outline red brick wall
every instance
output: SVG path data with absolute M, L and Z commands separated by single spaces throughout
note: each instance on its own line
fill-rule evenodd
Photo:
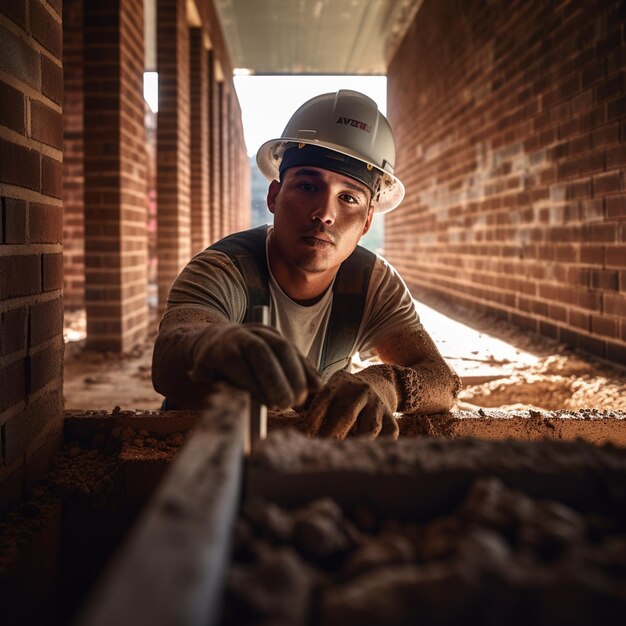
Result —
M 42 476 L 51 456 L 60 444 L 63 412 L 62 381 L 63 358 L 62 251 L 62 151 L 63 147 L 62 100 L 62 63 L 61 2 L 28 1 L 0 3 L 0 164 L 0 511 L 4 511 L 18 502 L 32 483 Z
M 63 0 L 63 71 L 64 85 L 63 112 L 64 136 L 63 159 L 63 235 L 64 283 L 63 292 L 64 306 L 66 310 L 79 309 L 84 307 L 84 239 L 83 194 L 84 190 L 83 149 L 83 0 Z
M 143 0 L 91 0 L 85 6 L 84 77 L 85 213 L 85 242 L 87 343 L 90 348 L 123 351 L 130 349 L 145 337 L 147 325 L 147 184 L 143 86 L 144 55 L 143 38 Z
M 209 246 L 209 161 L 208 157 L 209 145 L 208 126 L 210 122 L 208 104 L 209 93 L 208 88 L 208 60 L 205 48 L 202 28 L 191 28 L 190 33 L 190 122 L 191 126 L 190 141 L 190 148 L 191 156 L 190 163 L 191 179 L 190 184 L 191 236 L 192 240 L 191 249 L 192 255 Z
M 190 257 L 191 250 L 190 231 L 190 156 L 189 65 L 189 31 L 187 23 L 186 0 L 157 0 L 157 70 L 159 74 L 159 109 L 157 125 L 157 192 L 158 222 L 157 226 L 158 260 L 159 306 L 163 308 L 171 284 Z
M 221 208 L 220 170 L 219 111 L 219 84 L 216 76 L 215 53 L 210 49 L 208 58 L 209 68 L 209 145 L 209 195 L 210 205 L 209 209 L 210 215 L 210 239 L 211 243 L 220 238 L 220 225 L 219 220 Z
M 386 218 L 386 255 L 412 286 L 487 309 L 515 323 L 614 361 L 626 363 L 626 3 L 616 0 L 525 1 L 426 0 L 388 68 L 389 115 L 399 143 L 397 175 L 407 184 L 405 204 Z

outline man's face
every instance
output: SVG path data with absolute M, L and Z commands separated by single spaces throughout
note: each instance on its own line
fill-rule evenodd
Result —
M 282 182 L 273 181 L 270 186 L 267 199 L 269 209 L 274 215 L 274 244 L 280 257 L 300 269 L 311 273 L 324 272 L 338 267 L 353 251 L 361 238 L 370 228 L 373 212 L 370 206 L 371 192 L 365 185 L 349 177 L 332 171 L 310 166 L 296 166 L 285 171 Z

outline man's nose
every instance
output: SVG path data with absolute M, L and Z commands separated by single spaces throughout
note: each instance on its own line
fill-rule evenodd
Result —
M 327 225 L 331 225 L 336 221 L 337 208 L 337 204 L 336 202 L 330 193 L 324 193 L 318 195 L 314 209 L 311 212 L 311 220 L 318 220 Z

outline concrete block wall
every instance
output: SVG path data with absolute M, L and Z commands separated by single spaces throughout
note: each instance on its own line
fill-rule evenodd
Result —
M 62 198 L 63 102 L 61 0 L 4 1 L 0 6 L 0 419 L 0 513 L 15 505 L 34 482 L 40 478 L 61 441 L 63 407 L 62 386 L 63 355 L 62 254 L 63 219 Z
M 466 0 L 425 0 L 388 69 L 389 115 L 398 139 L 397 175 L 407 184 L 405 204 L 385 218 L 385 253 L 411 286 L 496 313 L 509 321 L 610 360 L 626 364 L 626 4 L 621 0 L 528 0 L 521 2 Z

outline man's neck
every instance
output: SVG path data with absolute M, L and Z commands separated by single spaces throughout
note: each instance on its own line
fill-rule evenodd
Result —
M 311 273 L 294 266 L 285 260 L 276 246 L 272 245 L 271 234 L 268 249 L 268 261 L 271 272 L 275 280 L 285 294 L 298 304 L 306 306 L 314 304 L 320 300 L 332 283 L 339 268 L 334 268 L 321 272 Z

